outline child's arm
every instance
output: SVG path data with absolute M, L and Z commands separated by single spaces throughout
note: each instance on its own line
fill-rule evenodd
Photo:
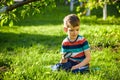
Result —
M 61 58 L 60 63 L 65 63 L 69 60 L 67 59 L 65 59 L 63 54 L 62 56 L 62 60 Z
M 86 50 L 85 52 L 84 50 L 86 58 L 80 63 L 72 67 L 71 70 L 73 70 L 81 67 L 84 66 L 89 63 L 91 58 L 90 54 L 90 50 Z

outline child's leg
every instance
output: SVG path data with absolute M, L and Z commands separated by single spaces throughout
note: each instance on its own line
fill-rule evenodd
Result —
M 51 66 L 52 71 L 57 71 L 55 70 L 59 71 L 61 66 L 63 65 L 61 63 L 57 63 L 57 64 Z
M 58 70 L 59 71 L 61 69 L 66 71 L 70 71 L 72 67 L 73 66 L 78 64 L 78 62 L 74 62 L 70 60 L 67 61 L 69 62 L 63 63 L 58 63 L 54 65 L 51 67 L 53 71 Z M 77 72 L 75 71 L 77 70 L 73 71 L 73 72 Z
M 83 66 L 83 67 L 73 70 L 72 69 L 72 73 L 76 73 L 81 72 L 79 73 L 89 72 L 89 66 Z
M 70 71 L 70 70 L 73 65 L 72 63 L 68 61 L 69 62 L 63 63 L 58 63 L 52 66 L 51 67 L 53 71 L 58 70 L 58 72 L 61 68 L 61 70 Z

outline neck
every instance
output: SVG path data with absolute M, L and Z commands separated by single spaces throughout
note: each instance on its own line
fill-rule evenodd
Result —
M 71 39 L 68 37 L 69 42 L 73 43 L 77 41 L 78 37 L 78 35 L 76 39 Z

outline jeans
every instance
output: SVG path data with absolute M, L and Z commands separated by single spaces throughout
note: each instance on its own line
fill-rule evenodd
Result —
M 80 68 L 76 69 L 75 69 L 71 71 L 72 66 L 74 66 L 78 64 L 78 62 L 74 62 L 70 60 L 67 61 L 69 62 L 63 63 L 58 63 L 51 67 L 53 71 L 58 70 L 58 71 L 63 70 L 67 71 L 68 72 L 72 71 L 70 72 L 75 73 L 81 72 L 79 73 L 89 72 L 89 66 L 84 66 Z

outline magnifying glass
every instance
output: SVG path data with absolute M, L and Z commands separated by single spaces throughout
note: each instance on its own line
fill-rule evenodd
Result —
M 64 55 L 65 60 L 66 58 L 70 58 L 72 54 L 71 52 L 66 52 Z

